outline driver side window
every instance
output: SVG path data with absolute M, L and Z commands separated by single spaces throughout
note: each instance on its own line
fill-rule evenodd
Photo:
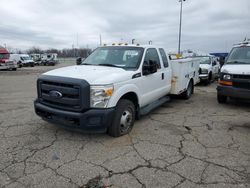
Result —
M 157 64 L 157 69 L 160 69 L 161 68 L 159 56 L 156 49 L 155 48 L 151 48 L 147 50 L 146 53 L 144 60 L 144 62 L 147 61 L 145 62 L 149 62 L 149 60 L 155 61 Z

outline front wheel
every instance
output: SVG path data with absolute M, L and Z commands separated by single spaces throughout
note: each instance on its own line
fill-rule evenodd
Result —
M 206 85 L 209 85 L 212 81 L 212 73 L 210 71 L 208 78 L 205 82 Z
M 219 103 L 223 104 L 227 102 L 227 96 L 222 95 L 218 94 L 217 95 L 217 99 L 218 103 Z
M 121 99 L 118 103 L 115 110 L 115 114 L 113 120 L 112 125 L 109 127 L 108 132 L 109 135 L 114 137 L 118 137 L 129 133 L 132 129 L 134 124 L 135 118 L 135 108 L 134 104 L 130 101 L 125 99 Z

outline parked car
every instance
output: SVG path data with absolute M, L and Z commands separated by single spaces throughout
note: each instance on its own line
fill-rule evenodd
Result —
M 221 69 L 220 77 L 219 80 L 219 84 L 217 88 L 217 99 L 219 103 L 226 103 L 228 98 L 228 97 L 235 98 L 246 99 L 250 100 L 250 41 L 246 41 L 241 43 L 234 46 L 231 51 L 225 63 Z
M 11 70 L 16 71 L 17 69 L 17 64 L 13 61 L 12 61 L 8 58 L 10 58 L 10 55 L 8 51 L 4 48 L 0 46 L 0 70 Z
M 44 53 L 46 54 L 42 54 L 41 57 L 41 64 L 47 66 L 45 65 L 52 66 L 53 66 L 59 62 L 57 59 L 57 54 L 55 53 Z
M 188 100 L 194 91 L 194 85 L 199 76 L 199 67 L 194 65 L 193 58 L 170 61 L 163 48 L 151 46 L 123 45 L 106 46 L 97 48 L 91 55 L 87 57 L 81 65 L 71 66 L 53 70 L 43 74 L 38 78 L 37 85 L 38 97 L 34 103 L 36 114 L 40 116 L 46 121 L 62 126 L 73 129 L 80 129 L 87 132 L 106 132 L 110 135 L 116 137 L 121 136 L 130 132 L 134 124 L 135 119 L 147 113 L 166 102 L 170 99 L 169 94 L 179 95 Z
M 25 66 L 28 67 L 26 66 L 34 67 L 34 62 L 31 57 L 27 54 L 10 54 L 10 59 L 16 63 L 17 63 L 18 67 L 20 68 Z
M 209 56 L 206 56 L 200 57 L 200 78 L 201 82 L 203 82 L 207 84 L 211 83 L 214 80 L 218 77 L 220 69 L 220 65 L 216 57 L 208 55 Z

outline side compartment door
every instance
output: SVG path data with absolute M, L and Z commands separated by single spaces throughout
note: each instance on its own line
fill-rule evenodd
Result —
M 164 82 L 163 75 L 164 73 L 161 64 L 158 52 L 157 51 L 155 48 L 150 48 L 146 50 L 144 59 L 142 67 L 143 67 L 143 65 L 147 64 L 151 61 L 155 61 L 153 62 L 157 63 L 157 71 L 153 73 L 147 75 L 143 75 L 143 71 L 142 70 L 142 75 L 140 87 L 141 95 L 142 96 L 141 105 L 144 106 L 153 102 L 161 97 L 164 90 Z

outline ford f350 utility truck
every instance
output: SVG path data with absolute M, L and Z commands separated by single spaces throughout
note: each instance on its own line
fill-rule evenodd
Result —
M 56 69 L 43 74 L 38 78 L 37 83 L 38 98 L 34 103 L 36 113 L 44 119 L 49 122 L 73 129 L 80 129 L 89 132 L 106 132 L 110 135 L 116 137 L 129 133 L 133 127 L 135 119 L 168 101 L 170 94 L 180 95 L 187 99 L 191 96 L 194 90 L 194 85 L 197 81 L 199 68 L 192 59 L 183 59 L 170 62 L 163 48 L 151 46 L 127 45 L 111 45 L 97 48 L 93 53 L 84 60 L 82 64 L 73 66 Z
M 234 46 L 229 55 L 225 63 L 221 69 L 220 77 L 219 80 L 219 84 L 217 88 L 217 99 L 219 103 L 226 103 L 228 98 L 229 97 L 233 98 L 250 99 L 250 41 L 246 41 L 241 43 Z

